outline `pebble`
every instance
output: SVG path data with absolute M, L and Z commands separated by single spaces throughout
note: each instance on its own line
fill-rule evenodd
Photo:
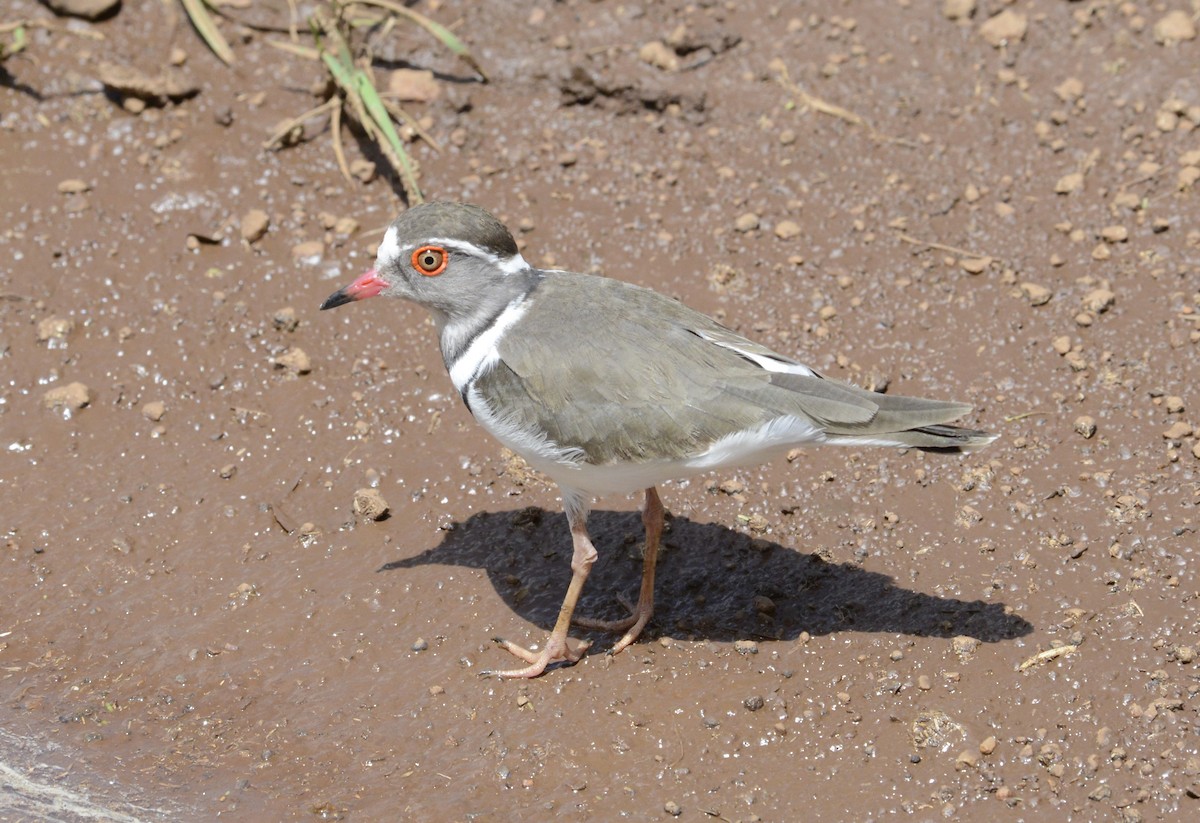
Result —
M 918 689 L 925 691 L 932 689 L 932 683 L 931 678 L 927 675 L 920 675 L 917 680 L 917 685 Z
M 307 262 L 313 264 L 319 262 L 324 252 L 324 244 L 318 240 L 301 242 L 292 247 L 291 254 L 294 260 Z
M 251 244 L 262 238 L 268 230 L 270 225 L 270 218 L 265 211 L 258 209 L 253 209 L 241 218 L 240 231 L 243 240 Z
M 237 466 L 234 464 L 226 464 L 220 468 L 218 474 L 223 479 L 231 479 L 237 474 Z
M 941 8 L 941 12 L 944 17 L 951 20 L 963 20 L 972 17 L 976 10 L 976 0 L 943 0 Z
M 1127 242 L 1129 235 L 1128 229 L 1122 225 L 1111 225 L 1102 229 L 1100 233 L 1102 239 L 1109 243 L 1122 243 Z
M 952 639 L 952 648 L 955 653 L 961 657 L 973 656 L 981 642 L 973 637 L 966 636 L 957 636 Z
M 664 71 L 676 71 L 679 67 L 679 59 L 675 52 L 662 42 L 657 40 L 646 43 L 639 49 L 638 56 L 641 61 Z
M 760 223 L 760 218 L 755 212 L 748 212 L 741 215 L 735 220 L 734 225 L 735 230 L 741 233 L 745 233 L 757 229 Z
M 1185 409 L 1184 400 L 1178 396 L 1167 396 L 1164 401 L 1165 403 L 1166 411 L 1170 414 L 1182 413 Z
M 1164 45 L 1170 45 L 1182 41 L 1189 41 L 1195 39 L 1197 35 L 1197 29 L 1188 12 L 1178 9 L 1169 12 L 1155 23 L 1153 30 L 1154 37 L 1157 42 Z
M 1055 185 L 1055 191 L 1059 194 L 1069 194 L 1081 188 L 1084 181 L 1084 175 L 1079 172 L 1074 172 L 1063 176 L 1058 179 Z
M 1165 430 L 1162 435 L 1164 439 L 1171 440 L 1181 440 L 1191 435 L 1193 431 L 1193 427 L 1189 424 L 1183 421 L 1178 421 Z
M 44 0 L 46 6 L 57 14 L 73 16 L 88 20 L 97 20 L 109 14 L 119 4 L 121 0 Z
M 389 507 L 379 490 L 364 488 L 355 492 L 353 503 L 353 510 L 357 514 L 373 521 L 378 521 L 385 518 L 389 512 Z
M 975 767 L 978 759 L 976 754 L 968 750 L 962 752 L 956 757 L 955 764 L 956 770 L 963 770 Z
M 298 375 L 308 374 L 311 370 L 311 359 L 303 350 L 297 347 L 292 347 L 271 361 L 277 368 L 286 369 Z
M 754 712 L 760 710 L 765 704 L 764 699 L 758 695 L 754 695 L 743 700 L 743 706 L 749 711 Z
M 970 258 L 960 260 L 959 264 L 962 269 L 970 274 L 980 274 L 986 270 L 992 263 L 992 258 L 988 257 Z
M 388 91 L 400 100 L 410 102 L 429 102 L 439 98 L 441 88 L 432 71 L 404 68 L 393 70 L 388 80 Z
M 986 756 L 992 754 L 995 750 L 997 746 L 997 740 L 995 736 L 989 736 L 982 741 L 978 746 L 980 753 Z
M 741 493 L 745 490 L 745 485 L 742 481 L 732 478 L 721 482 L 718 487 L 720 491 L 728 495 L 733 495 Z
M 141 411 L 142 415 L 149 420 L 157 422 L 162 419 L 166 411 L 165 404 L 161 401 L 152 401 L 141 405 Z
M 981 25 L 979 31 L 985 41 L 996 48 L 1021 41 L 1024 37 L 1027 29 L 1028 21 L 1025 15 L 1010 9 L 1006 9 L 988 20 Z
M 1083 299 L 1083 304 L 1085 309 L 1096 314 L 1101 314 L 1108 310 L 1115 302 L 1115 294 L 1111 290 L 1104 288 L 1097 288 L 1088 293 Z
M 776 225 L 774 231 L 775 235 L 781 239 L 788 240 L 796 237 L 801 234 L 801 228 L 796 222 L 789 220 L 783 220 Z
M 420 652 L 428 649 L 428 642 L 423 638 L 417 638 L 410 648 L 415 652 Z
M 1075 431 L 1080 435 L 1086 439 L 1090 439 L 1095 435 L 1097 427 L 1095 419 L 1091 416 L 1083 415 L 1076 418 L 1073 425 Z
M 1053 296 L 1053 292 L 1049 288 L 1030 282 L 1022 282 L 1019 287 L 1031 306 L 1040 306 L 1049 302 Z
M 83 180 L 71 178 L 73 179 L 66 179 L 60 182 L 57 187 L 58 192 L 65 194 L 80 194 L 91 190 L 91 185 Z
M 56 316 L 52 316 L 43 319 L 37 324 L 36 333 L 36 339 L 40 342 L 45 342 L 52 339 L 65 339 L 75 327 L 74 321 L 66 318 L 60 318 Z
M 738 640 L 734 642 L 734 647 L 736 652 L 743 655 L 752 655 L 758 653 L 758 646 L 756 642 L 751 640 Z
M 664 804 L 663 808 L 666 813 L 672 816 L 680 816 L 682 812 L 682 808 L 676 801 L 668 801 Z
M 281 331 L 290 332 L 295 331 L 299 323 L 298 317 L 295 309 L 289 306 L 281 308 L 275 311 L 272 316 L 272 322 L 275 327 Z
M 1066 354 L 1071 350 L 1072 346 L 1071 338 L 1067 335 L 1063 335 L 1055 338 L 1052 342 L 1052 347 L 1060 356 Z
M 92 394 L 88 386 L 81 382 L 73 382 L 66 385 L 49 389 L 43 396 L 42 403 L 45 408 L 54 409 L 61 408 L 69 410 L 79 410 L 89 405 L 92 400 Z

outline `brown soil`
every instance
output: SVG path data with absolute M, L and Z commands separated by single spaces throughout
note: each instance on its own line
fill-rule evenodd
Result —
M 974 3 L 852 0 L 820 12 L 769 2 L 444 2 L 418 6 L 456 27 L 493 79 L 486 85 L 416 30 L 402 25 L 379 48 L 384 65 L 434 69 L 438 97 L 410 106 L 442 147 L 413 143 L 429 196 L 479 202 L 513 225 L 531 262 L 603 273 L 665 291 L 836 378 L 975 404 L 973 423 L 1003 437 L 971 457 L 832 449 L 663 489 L 671 513 L 654 617 L 642 641 L 611 658 L 602 632 L 584 661 L 529 682 L 486 681 L 477 672 L 513 663 L 489 638 L 542 643 L 567 582 L 570 543 L 555 491 L 488 440 L 453 393 L 422 310 L 383 300 L 318 315 L 320 301 L 370 264 L 381 230 L 401 206 L 390 179 L 343 181 L 325 131 L 280 153 L 261 148 L 278 123 L 311 107 L 318 66 L 266 44 L 287 37 L 223 20 L 239 61 L 230 71 L 208 53 L 173 3 L 129 3 L 106 21 L 32 30 L 29 49 L 5 62 L 0 98 L 0 533 L 0 762 L 0 819 L 278 820 L 755 819 L 1192 819 L 1200 809 L 1200 680 L 1197 676 L 1200 376 L 1200 50 L 1193 2 L 984 3 L 960 21 L 945 13 Z M 640 571 L 637 502 L 612 498 L 592 518 L 601 556 L 580 610 L 616 618 Z M 165 86 L 139 115 L 98 83 L 102 63 L 129 67 Z M 232 19 L 287 26 L 283 1 L 227 10 Z M 353 510 L 358 490 L 376 489 L 391 515 L 377 521 Z M 12 0 L 0 18 L 55 19 L 33 0 Z M 187 56 L 174 81 L 161 74 L 173 48 Z M 349 138 L 350 160 L 379 158 Z

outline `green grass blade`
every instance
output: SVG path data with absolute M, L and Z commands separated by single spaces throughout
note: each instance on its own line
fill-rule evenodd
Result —
M 416 180 L 413 164 L 395 128 L 389 113 L 366 72 L 358 71 L 354 77 L 357 92 L 370 116 L 386 139 L 399 166 L 398 171 L 410 196 L 414 203 L 422 202 L 423 198 Z
M 221 33 L 203 0 L 180 0 L 191 22 L 214 54 L 226 64 L 231 66 L 234 62 L 234 55 L 232 49 Z
M 375 6 L 390 11 L 411 21 L 424 28 L 452 52 L 465 62 L 486 82 L 489 78 L 461 40 L 445 26 L 393 0 L 351 0 L 355 4 Z

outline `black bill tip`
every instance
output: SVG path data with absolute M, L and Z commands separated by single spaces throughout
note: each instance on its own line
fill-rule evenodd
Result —
M 320 310 L 325 310 L 335 308 L 350 302 L 353 302 L 356 298 L 347 293 L 347 289 L 343 288 L 330 295 L 320 306 Z

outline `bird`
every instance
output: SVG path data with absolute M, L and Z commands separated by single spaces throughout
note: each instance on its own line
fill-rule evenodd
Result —
M 598 275 L 537 268 L 525 260 L 507 226 L 479 205 L 435 200 L 407 208 L 389 225 L 379 246 L 374 267 L 325 299 L 321 311 L 377 296 L 401 298 L 424 307 L 431 314 L 450 381 L 477 422 L 495 438 L 557 484 L 572 539 L 571 579 L 553 628 L 540 650 L 495 638 L 525 665 L 486 673 L 505 678 L 535 678 L 552 666 L 578 663 L 590 644 L 572 648 L 567 641 L 571 625 L 623 633 L 611 649 L 614 655 L 637 640 L 653 613 L 655 569 L 665 516 L 658 485 L 721 468 L 759 464 L 801 445 L 883 446 L 963 453 L 989 445 L 998 435 L 950 424 L 973 411 L 969 404 L 877 393 L 826 377 L 807 365 L 751 340 L 674 299 L 644 287 Z M 641 493 L 645 543 L 640 594 L 625 620 L 601 621 L 574 616 L 576 605 L 597 554 L 587 531 L 588 513 L 597 495 Z

